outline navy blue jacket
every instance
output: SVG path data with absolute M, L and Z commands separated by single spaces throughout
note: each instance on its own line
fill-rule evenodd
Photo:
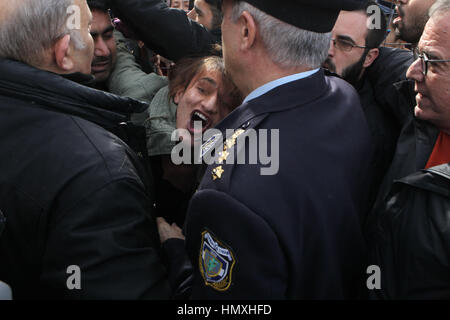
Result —
M 261 175 L 262 165 L 215 164 L 208 167 L 198 190 L 191 201 L 185 226 L 187 251 L 193 264 L 194 280 L 191 297 L 195 299 L 336 299 L 356 297 L 365 283 L 366 251 L 359 217 L 368 165 L 372 150 L 370 134 L 357 94 L 351 86 L 336 77 L 326 77 L 322 70 L 310 77 L 283 85 L 241 106 L 219 124 L 219 130 L 243 128 L 247 133 L 252 129 L 279 129 L 279 172 L 275 175 L 267 176 Z M 248 143 L 234 154 L 236 164 L 236 154 L 249 150 Z M 277 150 L 269 146 L 269 153 Z M 237 143 L 228 150 L 238 148 Z M 233 137 L 225 137 L 229 141 L 233 141 Z

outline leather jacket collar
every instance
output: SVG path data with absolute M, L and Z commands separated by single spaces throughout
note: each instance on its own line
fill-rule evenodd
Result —
M 92 76 L 76 73 L 62 76 L 57 74 L 37 69 L 23 63 L 7 59 L 0 60 L 0 94 L 14 98 L 18 98 L 30 101 L 37 105 L 60 112 L 82 117 L 97 124 L 110 126 L 119 123 L 128 121 L 131 113 L 143 112 L 148 108 L 147 104 L 130 98 L 120 97 L 106 92 L 93 89 L 83 85 L 88 83 L 92 80 Z

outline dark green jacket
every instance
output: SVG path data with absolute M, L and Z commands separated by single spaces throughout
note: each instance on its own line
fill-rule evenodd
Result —
M 147 136 L 147 149 L 150 156 L 170 154 L 172 149 L 175 144 L 171 140 L 171 136 L 176 128 L 176 111 L 177 107 L 169 98 L 168 81 L 167 77 L 161 76 L 154 73 L 147 74 L 141 70 L 140 66 L 136 63 L 135 58 L 129 51 L 125 43 L 125 39 L 120 33 L 116 33 L 116 39 L 118 43 L 117 58 L 116 64 L 113 72 L 110 77 L 108 85 L 110 92 L 119 95 L 133 98 L 148 103 L 150 106 L 144 113 L 133 114 L 131 120 L 137 124 L 142 125 L 146 128 Z

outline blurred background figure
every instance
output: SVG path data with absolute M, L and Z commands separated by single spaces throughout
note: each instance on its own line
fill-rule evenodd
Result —
M 201 24 L 211 31 L 220 30 L 223 16 L 221 6 L 222 8 L 222 0 L 194 0 L 194 8 L 190 11 L 189 16 L 192 19 Z
M 396 4 L 399 1 L 393 0 L 389 0 L 385 1 L 381 0 L 377 0 L 378 5 L 382 10 L 386 17 L 387 21 L 387 35 L 385 39 L 382 44 L 382 46 L 389 47 L 404 49 L 410 49 L 409 44 L 405 41 L 401 40 L 398 35 L 395 31 L 395 26 L 393 22 L 398 15 L 395 10 Z
M 186 11 L 187 13 L 189 10 L 190 1 L 188 0 L 170 0 L 170 4 L 168 5 L 172 8 L 179 9 Z
M 413 45 L 414 48 L 417 44 L 423 32 L 425 25 L 429 18 L 428 9 L 434 4 L 436 0 L 399 0 L 394 2 L 397 4 L 396 9 L 397 17 L 393 21 L 395 28 L 396 35 L 402 40 Z

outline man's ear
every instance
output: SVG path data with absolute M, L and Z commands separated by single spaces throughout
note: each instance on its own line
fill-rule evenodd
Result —
M 56 65 L 61 69 L 65 71 L 69 71 L 73 69 L 74 67 L 74 63 L 72 58 L 70 55 L 71 50 L 70 45 L 71 36 L 68 34 L 57 40 L 57 42 L 55 43 L 53 48 L 55 56 Z
M 367 55 L 366 56 L 365 61 L 363 65 L 364 68 L 366 68 L 368 67 L 375 61 L 379 54 L 379 49 L 377 48 L 373 48 L 375 49 L 370 49 Z
M 244 11 L 239 19 L 240 23 L 240 28 L 241 44 L 241 48 L 242 50 L 246 50 L 250 48 L 254 45 L 256 37 L 257 30 L 255 21 L 252 15 L 250 14 L 246 11 Z

